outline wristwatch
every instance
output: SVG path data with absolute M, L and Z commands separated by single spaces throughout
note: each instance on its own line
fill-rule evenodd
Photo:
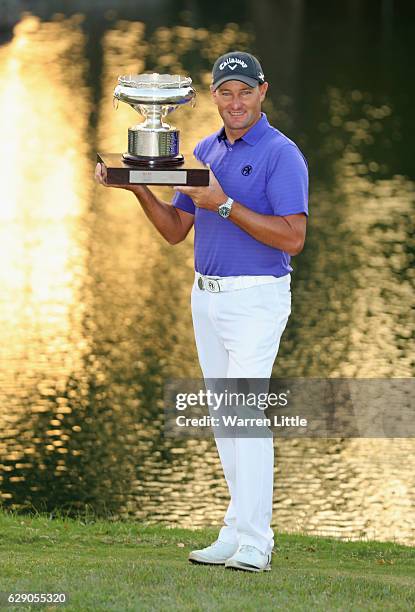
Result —
M 231 198 L 229 196 L 225 203 L 221 204 L 218 208 L 218 214 L 223 218 L 228 218 L 231 212 L 232 207 L 234 200 Z

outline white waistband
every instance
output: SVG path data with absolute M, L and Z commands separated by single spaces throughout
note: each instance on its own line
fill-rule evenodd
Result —
M 199 289 L 215 293 L 222 291 L 229 291 L 248 288 L 258 285 L 284 282 L 289 284 L 292 276 L 288 274 L 282 277 L 277 277 L 265 275 L 255 276 L 231 276 L 227 277 L 209 276 L 204 276 L 197 272 L 195 274 L 195 282 Z

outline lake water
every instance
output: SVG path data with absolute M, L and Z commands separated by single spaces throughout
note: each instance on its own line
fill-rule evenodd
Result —
M 221 126 L 209 95 L 210 65 L 220 53 L 237 47 L 258 53 L 271 88 L 264 107 L 270 121 L 300 145 L 310 165 L 310 216 L 306 248 L 294 261 L 293 310 L 274 369 L 274 376 L 300 377 L 405 378 L 413 377 L 414 230 L 415 174 L 412 150 L 414 127 L 411 104 L 414 22 L 384 12 L 373 20 L 358 11 L 327 15 L 306 11 L 306 2 L 297 2 L 286 12 L 263 0 L 254 11 L 248 1 L 237 18 L 223 8 L 213 17 L 204 2 L 193 3 L 197 9 L 174 12 L 172 2 L 144 3 L 144 8 L 54 15 L 42 9 L 23 15 L 0 47 L 0 166 L 2 177 L 0 216 L 0 501 L 7 508 L 76 511 L 90 507 L 93 511 L 191 527 L 220 523 L 229 500 L 213 440 L 171 440 L 163 436 L 163 382 L 172 377 L 199 377 L 189 305 L 193 268 L 192 238 L 174 248 L 161 240 L 130 193 L 98 187 L 93 180 L 95 151 L 125 151 L 128 126 L 140 118 L 123 103 L 114 111 L 111 96 L 119 74 L 151 71 L 191 74 L 198 93 L 196 107 L 179 109 L 168 121 L 181 129 L 181 150 L 188 158 L 198 140 Z M 278 530 L 415 542 L 415 443 L 413 439 L 340 439 L 276 439 L 274 527 Z M 165 199 L 172 197 L 169 187 L 157 191 Z

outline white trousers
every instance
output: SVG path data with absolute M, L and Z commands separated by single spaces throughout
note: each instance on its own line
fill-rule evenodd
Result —
M 290 274 L 271 284 L 262 284 L 243 289 L 213 293 L 200 289 L 195 281 L 192 291 L 192 313 L 196 344 L 201 368 L 205 379 L 224 378 L 256 378 L 269 379 L 278 350 L 281 337 L 291 311 Z M 230 543 L 247 544 L 255 546 L 264 553 L 270 552 L 274 546 L 273 531 L 270 526 L 272 515 L 274 460 L 273 438 L 217 437 L 216 443 L 230 494 L 230 501 L 219 536 L 220 540 Z

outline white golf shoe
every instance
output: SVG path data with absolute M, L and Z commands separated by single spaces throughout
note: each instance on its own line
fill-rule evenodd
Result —
M 190 553 L 188 558 L 190 562 L 202 564 L 224 565 L 226 560 L 233 556 L 238 548 L 238 544 L 231 544 L 217 540 L 211 545 L 205 548 L 199 550 L 195 550 Z
M 230 568 L 254 572 L 271 571 L 271 553 L 265 554 L 255 547 L 250 545 L 241 545 L 232 557 L 228 558 L 225 564 L 225 568 Z

